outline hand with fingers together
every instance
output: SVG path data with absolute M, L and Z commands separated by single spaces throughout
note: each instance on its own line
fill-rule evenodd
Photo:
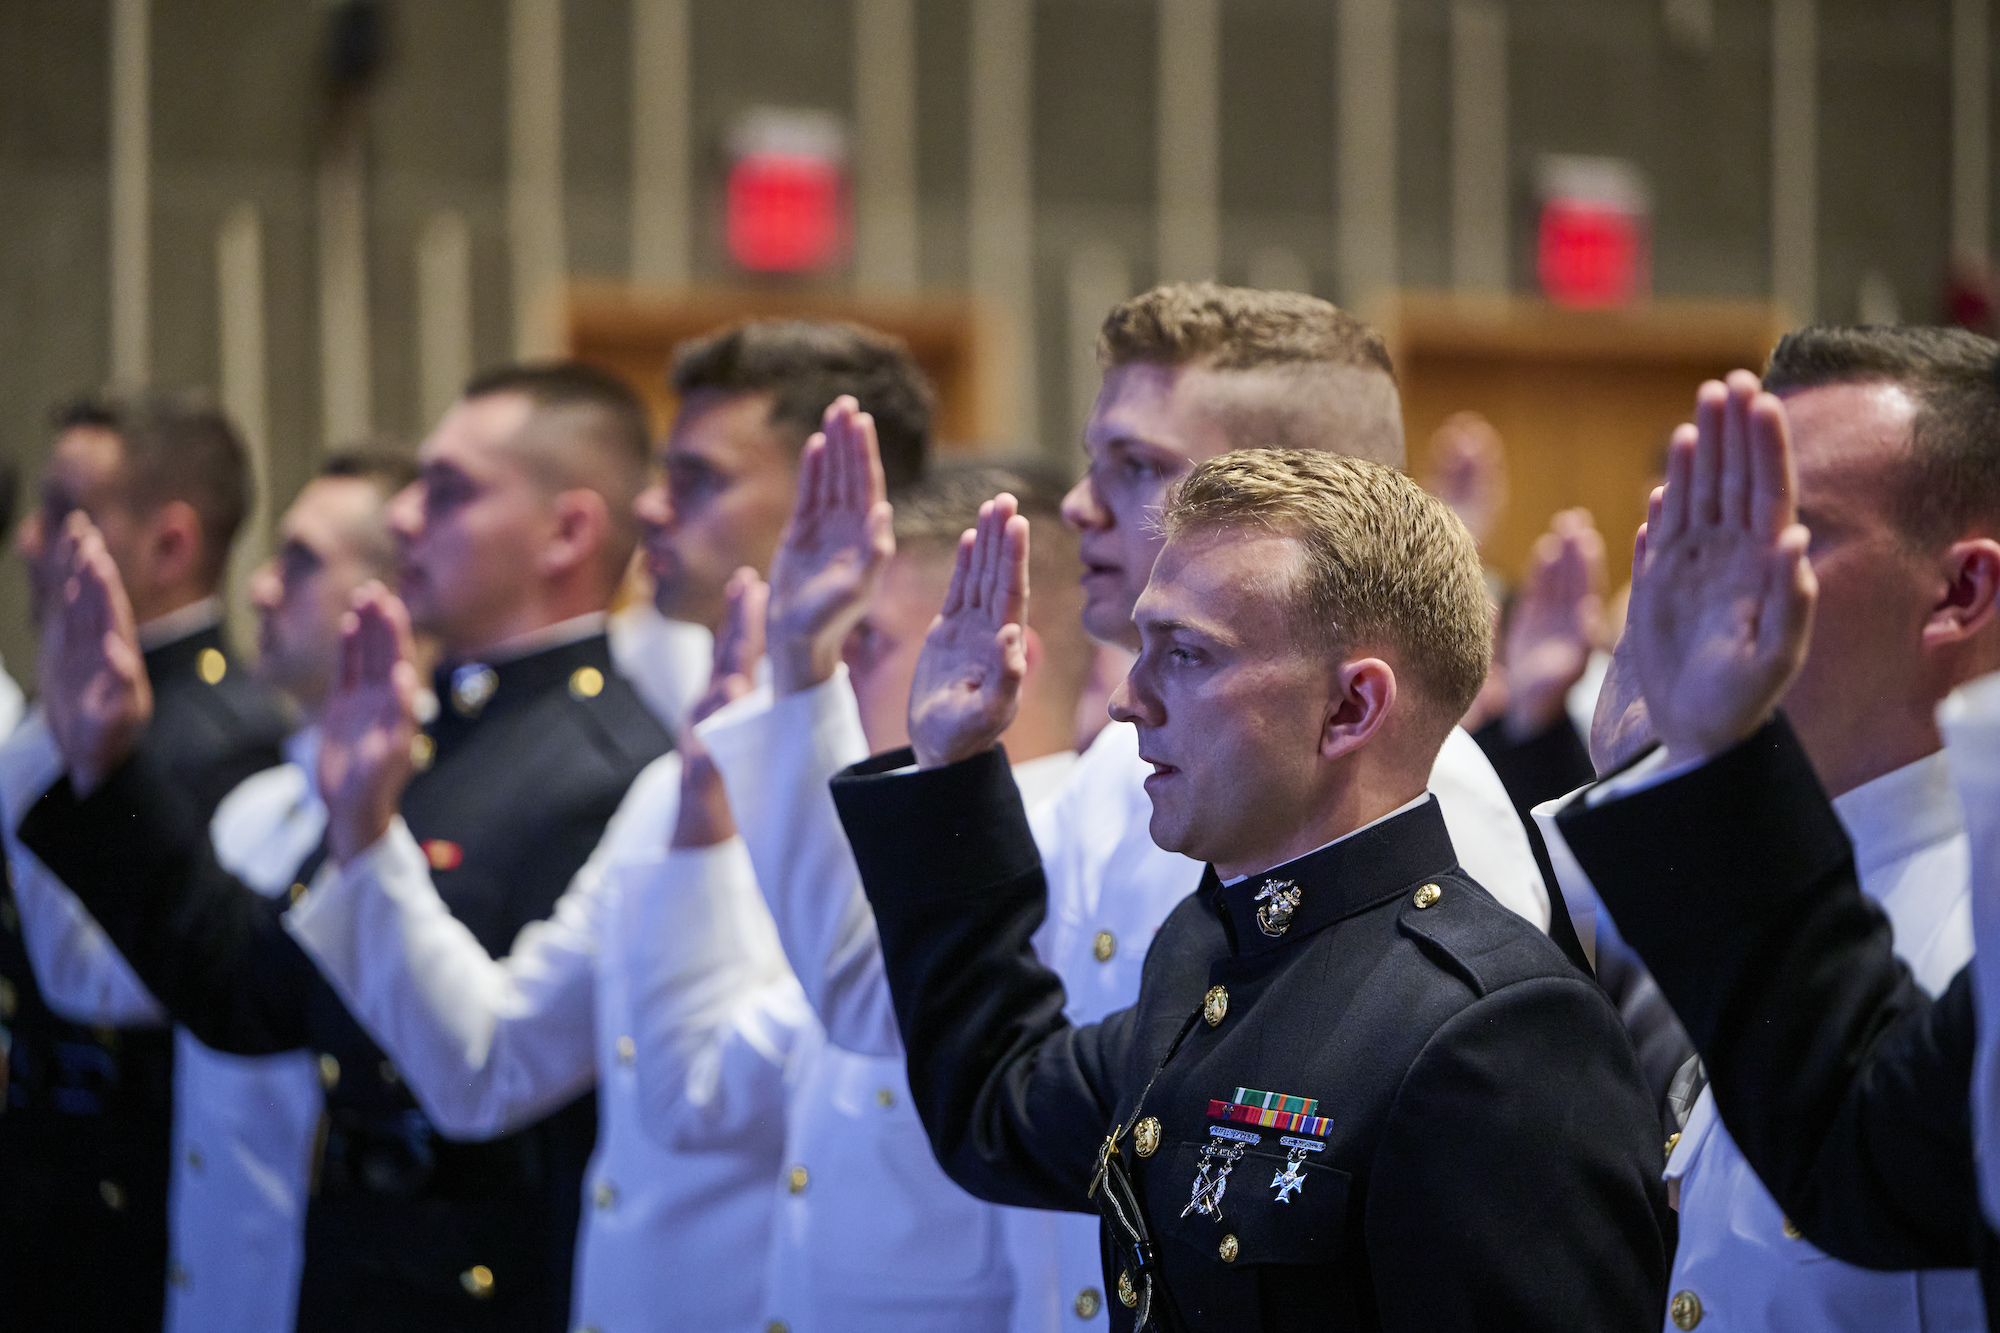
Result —
M 1564 715 L 1568 693 L 1586 671 L 1601 624 L 1604 577 L 1604 545 L 1588 510 L 1577 508 L 1558 513 L 1532 550 L 1527 576 L 1514 602 L 1505 631 L 1504 654 L 1507 688 L 1506 729 L 1512 740 L 1525 741 L 1544 732 Z
M 753 568 L 739 567 L 727 584 L 725 617 L 714 641 L 712 673 L 708 687 L 691 712 L 686 728 L 677 736 L 677 747 L 682 757 L 681 792 L 671 847 L 696 848 L 720 844 L 736 834 L 722 778 L 695 730 L 698 723 L 755 689 L 755 668 L 764 651 L 768 588 Z
M 328 808 L 328 850 L 337 864 L 344 866 L 387 834 L 415 766 L 412 749 L 418 730 L 416 704 L 419 686 L 408 613 L 400 600 L 377 581 L 357 589 L 343 624 L 339 675 L 323 716 L 319 766 L 320 789 Z
M 1015 497 L 1004 493 L 981 506 L 977 526 L 961 537 L 943 609 L 931 625 L 913 677 L 909 714 L 909 736 L 921 769 L 954 764 L 993 747 L 1013 722 L 1026 669 L 1025 615 L 1028 593 L 1028 520 L 1018 514 Z
M 97 528 L 80 510 L 67 516 L 49 560 L 55 573 L 53 603 L 45 620 L 38 663 L 44 713 L 78 796 L 88 795 L 127 759 L 151 718 L 153 698 L 138 642 L 134 617 L 122 580 Z
M 822 431 L 810 438 L 801 456 L 796 504 L 772 563 L 769 602 L 769 640 L 773 689 L 780 697 L 812 688 L 833 676 L 845 637 L 861 619 L 880 586 L 887 563 L 895 551 L 892 518 L 873 420 L 850 395 L 841 395 L 825 410 Z
M 1807 558 L 1808 532 L 1796 522 L 1794 466 L 1784 405 L 1746 371 L 1736 371 L 1724 383 L 1706 382 L 1698 394 L 1696 422 L 1676 431 L 1669 449 L 1667 479 L 1639 539 L 1628 633 L 1634 640 L 1631 656 L 1652 724 L 1674 764 L 1703 761 L 1750 737 L 1769 717 L 1805 659 L 1818 586 Z

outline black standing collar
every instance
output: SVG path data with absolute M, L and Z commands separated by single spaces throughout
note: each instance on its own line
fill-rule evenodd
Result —
M 437 668 L 433 682 L 439 709 L 430 730 L 441 740 L 469 728 L 480 719 L 505 712 L 554 690 L 569 690 L 581 698 L 595 697 L 612 674 L 608 637 L 601 632 L 496 664 L 471 662 Z M 456 689 L 457 684 L 480 672 L 490 673 L 490 679 L 471 692 Z
M 181 674 L 193 675 L 197 670 L 201 655 L 210 649 L 219 652 L 230 665 L 235 665 L 225 645 L 221 625 L 210 625 L 142 652 L 143 663 L 150 679 L 156 683 Z
M 1236 955 L 1250 956 L 1281 948 L 1405 890 L 1415 880 L 1451 872 L 1458 862 L 1437 800 L 1433 795 L 1419 806 L 1285 864 L 1224 887 L 1211 864 L 1205 870 L 1201 891 L 1230 925 Z

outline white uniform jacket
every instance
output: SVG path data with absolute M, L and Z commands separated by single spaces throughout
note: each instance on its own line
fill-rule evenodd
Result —
M 1664 1176 L 1678 1185 L 1679 1235 L 1670 1291 L 1693 1293 L 1700 1303 L 1703 1330 L 1769 1330 L 1936 1333 L 1942 1330 L 1984 1330 L 1986 1323 L 1977 1276 L 1972 1270 L 1870 1271 L 1834 1260 L 1796 1232 L 1758 1178 L 1720 1119 L 1711 1089 L 1703 1091 L 1671 1149 Z M 1946 752 L 1939 751 L 1833 799 L 1834 809 L 1852 843 L 1861 888 L 1890 917 L 1895 951 L 1926 990 L 1936 996 L 1972 957 L 1973 935 L 1967 835 Z M 1572 797 L 1536 808 L 1565 896 L 1592 905 L 1597 896 L 1563 843 L 1552 816 Z M 1607 799 L 1665 779 L 1673 773 L 1656 759 L 1589 791 L 1592 799 Z M 1597 907 L 1597 930 L 1616 929 Z M 1663 1329 L 1675 1327 L 1663 1312 Z
M 701 733 L 718 759 L 758 866 L 798 867 L 793 891 L 766 889 L 805 999 L 824 1019 L 830 1040 L 849 1051 L 896 1057 L 899 1080 L 901 1047 L 871 915 L 824 783 L 842 767 L 866 753 L 844 677 L 773 705 L 759 693 L 704 722 Z M 1030 804 L 1031 820 L 1048 874 L 1049 914 L 1034 943 L 1043 958 L 1065 981 L 1071 1020 L 1088 1023 L 1135 1002 L 1146 948 L 1169 912 L 1200 881 L 1201 865 L 1155 847 L 1148 832 L 1151 810 L 1134 728 L 1116 723 L 1106 726 L 1048 799 Z M 1547 898 L 1524 833 L 1501 784 L 1475 743 L 1455 729 L 1432 775 L 1462 863 L 1504 903 L 1546 928 Z M 1015 1331 L 1089 1327 L 1105 1317 L 1096 1218 L 1005 1210 L 1016 1290 Z M 788 785 L 814 784 L 816 798 L 759 834 L 741 812 L 758 807 L 757 786 L 777 785 L 786 766 L 803 770 Z M 671 1119 L 684 1104 L 668 1079 L 647 1093 L 647 1107 Z M 779 1029 L 787 1000 L 774 993 L 760 1026 Z
M 465 1138 L 493 1137 L 533 1121 L 597 1084 L 598 1141 L 586 1180 L 571 1323 L 609 1333 L 657 1329 L 741 1332 L 762 1308 L 752 1255 L 762 1256 L 771 1225 L 769 1183 L 778 1171 L 780 1138 L 777 1125 L 752 1125 L 691 1152 L 665 1151 L 639 1126 L 626 950 L 611 945 L 630 936 L 649 897 L 679 895 L 664 907 L 687 934 L 695 963 L 682 978 L 700 1020 L 718 1021 L 733 997 L 782 973 L 783 964 L 761 902 L 751 887 L 735 897 L 697 898 L 700 886 L 729 879 L 698 872 L 708 862 L 742 856 L 740 842 L 669 857 L 666 850 L 678 808 L 680 758 L 670 753 L 640 773 L 594 852 L 547 918 L 523 929 L 506 959 L 494 960 L 438 898 L 423 854 L 399 819 L 388 836 L 338 874 L 327 873 L 288 917 L 289 929 L 314 957 L 357 1018 L 393 1058 L 425 1111 L 445 1134 Z
M 1939 707 L 1939 719 L 1967 830 L 1974 938 L 1981 946 L 1974 955 L 1977 1046 L 1972 1094 L 1975 1158 L 1978 1168 L 1981 1203 L 1990 1225 L 2000 1225 L 2000 1160 L 2000 672 L 1962 686 Z
M 276 1333 L 294 1326 L 310 1159 L 322 1104 L 314 1063 L 305 1051 L 247 1058 L 216 1052 L 177 1027 L 175 1045 L 166 1330 L 170 1333 Z M 14 832 L 32 802 L 64 768 L 39 710 L 0 749 L 0 805 L 4 805 L 6 845 L 27 940 L 38 974 L 61 978 L 61 1001 L 51 992 L 49 1003 L 71 1021 L 127 1026 L 160 1024 L 165 1015 L 73 895 L 15 840 Z M 219 862 L 252 887 L 270 896 L 288 891 L 294 872 L 319 844 L 326 818 L 313 781 L 318 736 L 307 729 L 286 742 L 287 763 L 248 778 L 220 803 L 210 827 Z

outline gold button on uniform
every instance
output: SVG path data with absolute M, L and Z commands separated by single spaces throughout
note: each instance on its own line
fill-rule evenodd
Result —
M 1697 1328 L 1704 1314 L 1699 1297 L 1690 1290 L 1682 1290 L 1672 1297 L 1669 1307 L 1669 1316 L 1675 1327 L 1685 1332 Z
M 593 1193 L 593 1201 L 596 1208 L 602 1211 L 611 1209 L 615 1206 L 617 1199 L 617 1192 L 615 1186 L 607 1181 L 600 1181 L 595 1187 Z
M 476 1299 L 486 1299 L 491 1296 L 494 1285 L 494 1278 L 490 1269 L 484 1265 L 475 1265 L 460 1274 L 460 1282 L 465 1291 Z
M 809 1178 L 807 1169 L 802 1165 L 798 1165 L 791 1168 L 788 1174 L 787 1183 L 789 1192 L 794 1195 L 802 1194 L 808 1188 Z
M 630 1067 L 634 1065 L 636 1058 L 636 1043 L 630 1035 L 621 1035 L 615 1042 L 616 1059 L 619 1066 Z
M 199 677 L 206 683 L 212 686 L 220 683 L 227 673 L 227 660 L 221 652 L 214 648 L 206 648 L 198 656 L 196 666 Z
M 341 1075 L 340 1064 L 336 1057 L 327 1053 L 322 1053 L 318 1058 L 317 1064 L 320 1081 L 324 1089 L 331 1090 L 337 1086 Z
M 896 1099 L 893 1089 L 886 1087 L 877 1089 L 876 1096 L 877 1104 L 886 1110 L 894 1107 Z
M 1234 1262 L 1239 1253 L 1239 1244 L 1237 1238 L 1232 1234 L 1225 1234 L 1220 1243 L 1218 1249 L 1219 1256 L 1223 1262 L 1228 1263 Z
M 1206 993 L 1203 1003 L 1203 1014 L 1206 1021 L 1212 1027 L 1220 1024 L 1228 1012 L 1228 994 L 1223 986 L 1214 986 Z
M 100 1196 L 106 1207 L 115 1212 L 123 1211 L 126 1201 L 125 1191 L 118 1183 L 110 1180 L 101 1180 L 99 1186 Z
M 1102 1307 L 1102 1296 L 1094 1287 L 1086 1287 L 1080 1291 L 1075 1299 L 1073 1307 L 1078 1318 L 1084 1320 L 1089 1320 L 1095 1317 Z
M 1787 1215 L 1781 1218 L 1781 1232 L 1787 1240 L 1799 1240 L 1803 1238 L 1802 1233 Z
M 765 1333 L 789 1333 L 788 1325 L 780 1320 L 772 1320 L 766 1325 Z
M 1438 902 L 1442 896 L 1441 889 L 1435 884 L 1427 884 L 1419 889 L 1414 896 L 1414 904 L 1419 909 L 1428 909 Z
M 411 756 L 413 765 L 418 772 L 427 771 L 435 760 L 435 742 L 432 737 L 425 733 L 420 732 L 413 736 L 411 743 Z
M 569 689 L 573 696 L 580 700 L 594 698 L 602 691 L 604 684 L 603 674 L 596 668 L 591 666 L 583 666 L 574 671 L 569 679 Z
M 1149 1157 L 1155 1153 L 1159 1147 L 1161 1126 L 1156 1117 L 1148 1116 L 1141 1120 L 1134 1128 L 1134 1145 L 1139 1157 Z
M 1116 952 L 1116 937 L 1109 931 L 1098 931 L 1094 937 L 1092 948 L 1093 957 L 1100 963 L 1110 962 Z
M 300 882 L 294 882 L 287 891 L 287 896 L 290 903 L 295 904 L 308 892 L 308 886 Z
M 1136 1307 L 1138 1300 L 1138 1295 L 1127 1271 L 1120 1270 L 1117 1287 L 1119 1298 L 1122 1304 L 1128 1308 Z
M 1666 1139 L 1664 1146 L 1664 1155 L 1670 1159 L 1681 1138 L 1681 1132 L 1675 1132 Z

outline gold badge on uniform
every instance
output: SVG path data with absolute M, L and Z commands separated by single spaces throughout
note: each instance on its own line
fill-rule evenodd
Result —
M 204 682 L 212 686 L 220 683 L 227 673 L 228 665 L 226 657 L 217 649 L 211 647 L 202 650 L 197 659 L 197 673 Z
M 1266 904 L 1257 910 L 1256 917 L 1259 928 L 1266 936 L 1276 938 L 1286 934 L 1301 900 L 1302 892 L 1297 883 L 1290 881 L 1274 880 L 1268 882 L 1252 901 Z
M 1134 1131 L 1134 1144 L 1137 1154 L 1142 1157 L 1149 1157 L 1155 1153 L 1159 1147 L 1161 1127 L 1157 1118 L 1148 1115 L 1136 1125 Z

